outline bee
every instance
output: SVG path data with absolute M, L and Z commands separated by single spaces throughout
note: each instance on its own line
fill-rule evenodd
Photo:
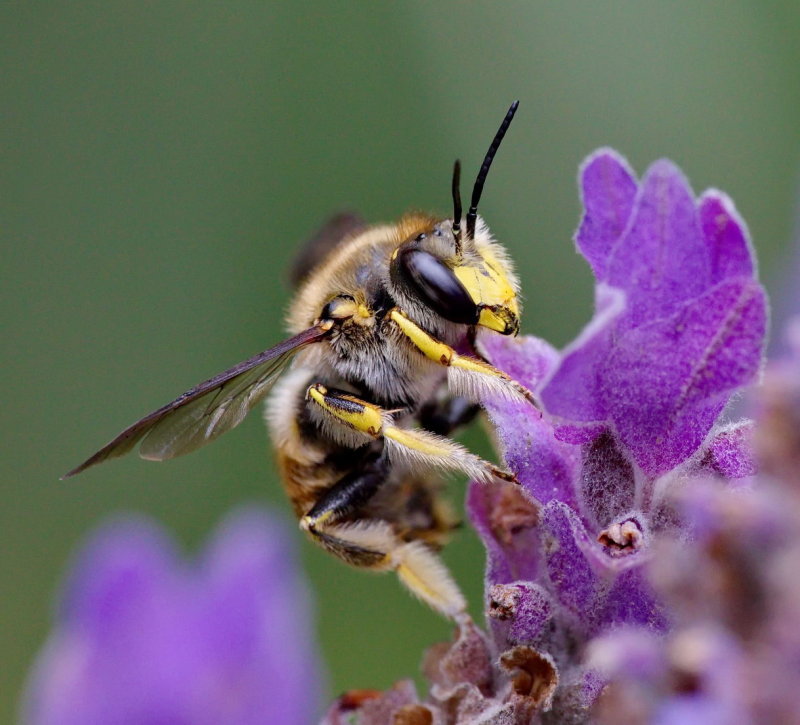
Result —
M 455 163 L 452 179 L 453 217 L 445 219 L 413 212 L 392 225 L 366 226 L 352 214 L 335 217 L 313 238 L 292 273 L 299 286 L 286 320 L 292 337 L 192 388 L 135 423 L 64 477 L 140 447 L 141 458 L 162 461 L 194 451 L 239 424 L 255 405 L 267 397 L 266 416 L 282 481 L 303 530 L 320 546 L 350 565 L 378 571 L 394 570 L 411 592 L 450 619 L 465 616 L 465 599 L 437 555 L 455 521 L 441 494 L 444 472 L 455 471 L 486 483 L 514 480 L 513 476 L 446 437 L 477 414 L 482 396 L 489 394 L 536 403 L 530 392 L 486 361 L 479 353 L 476 332 L 480 327 L 502 335 L 516 335 L 519 329 L 518 282 L 506 251 L 493 237 L 476 211 L 490 166 L 518 107 L 514 101 L 490 145 L 474 184 L 469 211 L 462 219 L 459 161 Z

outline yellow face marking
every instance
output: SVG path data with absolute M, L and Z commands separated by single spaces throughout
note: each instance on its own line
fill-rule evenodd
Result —
M 456 276 L 468 292 L 475 303 L 491 306 L 516 306 L 515 292 L 505 276 L 487 263 L 482 269 L 466 266 L 456 266 L 453 271 Z
M 514 326 L 519 314 L 519 309 L 513 287 L 503 272 L 502 266 L 487 248 L 480 251 L 484 264 L 479 268 L 468 266 L 456 266 L 453 271 L 474 302 L 482 308 L 479 314 L 478 324 L 505 334 Z
M 352 396 L 341 394 L 329 394 L 326 388 L 320 384 L 313 384 L 308 391 L 308 396 L 324 410 L 349 427 L 371 436 L 376 437 L 381 431 L 383 421 L 378 407 L 360 400 Z
M 394 309 L 390 313 L 390 318 L 400 327 L 403 332 L 411 341 L 426 357 L 440 364 L 449 365 L 454 353 L 450 347 L 434 338 L 414 323 L 398 310 Z
M 482 326 L 505 334 L 508 330 L 514 326 L 513 323 L 514 317 L 504 310 L 506 308 L 493 309 L 485 306 L 480 312 L 478 320 L 478 324 Z
M 487 270 L 494 280 L 502 298 L 502 304 L 510 309 L 513 313 L 518 315 L 519 311 L 517 304 L 515 292 L 513 287 L 503 272 L 503 267 L 489 249 L 483 248 L 480 253 L 486 264 Z
M 475 304 L 482 302 L 482 291 L 481 282 L 479 278 L 479 272 L 475 267 L 458 265 L 453 268 L 453 272 L 457 278 L 465 288 Z

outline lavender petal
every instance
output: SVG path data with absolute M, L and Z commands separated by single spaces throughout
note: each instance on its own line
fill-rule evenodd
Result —
M 631 224 L 614 249 L 609 262 L 608 284 L 625 291 L 628 307 L 623 328 L 635 328 L 649 321 L 667 317 L 673 313 L 680 303 L 702 294 L 710 285 L 710 254 L 701 232 L 691 188 L 680 170 L 670 162 L 661 160 L 653 164 L 645 175 L 636 201 Z
M 732 391 L 754 379 L 760 365 L 766 322 L 765 300 L 762 288 L 752 279 L 738 278 L 722 282 L 697 299 L 685 304 L 670 318 L 656 321 L 630 331 L 619 340 L 608 361 L 604 379 L 611 417 L 621 438 L 644 471 L 653 476 L 669 471 L 698 449 Z
M 582 200 L 585 211 L 575 238 L 577 247 L 589 263 L 597 279 L 601 281 L 606 279 L 607 261 L 613 247 L 625 228 L 631 214 L 637 190 L 637 183 L 634 175 L 624 158 L 611 149 L 599 149 L 585 160 L 579 174 Z
M 710 250 L 711 268 L 711 281 L 713 285 L 727 278 L 740 276 L 749 277 L 754 276 L 754 255 L 750 244 L 746 225 L 739 215 L 731 199 L 725 193 L 715 190 L 708 190 L 701 196 L 698 210 L 702 231 Z

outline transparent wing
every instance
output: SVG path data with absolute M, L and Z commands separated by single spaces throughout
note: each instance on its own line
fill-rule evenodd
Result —
M 239 424 L 253 407 L 265 397 L 293 355 L 302 348 L 325 337 L 329 330 L 329 324 L 315 326 L 199 384 L 169 403 L 134 423 L 88 459 L 66 474 L 63 478 L 75 475 L 96 464 L 128 453 L 141 443 L 140 456 L 150 460 L 165 460 L 188 453 L 204 445 Z

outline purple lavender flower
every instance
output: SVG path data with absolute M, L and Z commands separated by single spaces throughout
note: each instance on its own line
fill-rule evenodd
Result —
M 520 405 L 486 401 L 510 467 L 515 471 L 530 501 L 529 526 L 508 525 L 503 493 L 473 484 L 469 496 L 470 514 L 490 553 L 487 583 L 491 629 L 498 649 L 527 643 L 551 655 L 559 669 L 560 688 L 554 699 L 555 712 L 571 716 L 594 700 L 598 682 L 582 665 L 578 653 L 590 639 L 624 625 L 642 627 L 655 634 L 668 630 L 673 616 L 646 578 L 643 565 L 653 558 L 652 538 L 663 531 L 678 535 L 685 526 L 672 493 L 702 471 L 735 481 L 754 473 L 748 445 L 749 423 L 723 423 L 719 417 L 734 392 L 755 379 L 761 364 L 766 323 L 765 293 L 753 275 L 755 267 L 745 229 L 730 200 L 719 191 L 708 191 L 697 201 L 681 172 L 668 161 L 656 162 L 638 183 L 626 164 L 614 151 L 600 150 L 584 163 L 580 177 L 585 211 L 575 242 L 597 276 L 595 317 L 583 332 L 560 356 L 539 341 L 485 340 L 491 361 L 539 393 L 547 413 L 541 418 Z
M 725 421 L 721 416 L 734 393 L 755 380 L 761 365 L 766 324 L 766 295 L 757 280 L 747 231 L 729 198 L 712 189 L 696 200 L 683 174 L 668 161 L 657 161 L 639 182 L 616 152 L 600 149 L 585 162 L 579 175 L 585 211 L 575 242 L 596 275 L 595 316 L 583 332 L 561 353 L 537 338 L 511 339 L 488 335 L 481 340 L 487 358 L 539 395 L 545 409 L 542 416 L 526 404 L 496 399 L 483 400 L 496 430 L 505 459 L 521 486 L 471 484 L 467 507 L 487 550 L 486 592 L 489 638 L 467 625 L 461 628 L 453 644 L 432 650 L 424 667 L 433 686 L 425 703 L 406 688 L 402 706 L 420 722 L 586 723 L 591 708 L 608 682 L 608 670 L 584 665 L 584 650 L 590 641 L 618 632 L 636 632 L 628 666 L 663 671 L 648 643 L 660 640 L 676 623 L 676 614 L 647 576 L 657 535 L 684 539 L 692 529 L 675 495 L 699 477 L 723 480 L 728 488 L 743 487 L 755 471 L 750 445 L 751 423 Z M 399 690 L 374 700 L 374 713 L 401 712 L 391 705 Z M 361 725 L 392 722 L 363 708 L 358 709 Z M 341 703 L 330 711 L 327 722 L 339 722 Z M 707 716 L 725 716 L 710 700 Z
M 800 711 L 800 588 L 797 575 L 800 563 L 800 347 L 790 361 L 771 365 L 757 401 L 756 444 L 761 469 L 755 487 L 743 489 L 727 487 L 719 477 L 697 478 L 676 495 L 689 535 L 683 540 L 662 536 L 656 541 L 648 576 L 674 616 L 674 626 L 667 637 L 653 637 L 651 633 L 637 628 L 609 632 L 589 644 L 587 662 L 610 681 L 595 710 L 599 723 L 638 722 L 743 725 L 796 722 Z M 640 666 L 631 666 L 631 651 L 636 651 Z
M 213 724 L 312 723 L 320 701 L 320 662 L 313 646 L 308 590 L 300 579 L 284 527 L 262 513 L 250 509 L 227 518 L 195 567 L 182 562 L 166 535 L 149 521 L 135 518 L 112 522 L 96 533 L 83 550 L 67 582 L 55 629 L 39 656 L 28 685 L 23 717 L 30 725 L 143 724 Z
M 733 391 L 752 380 L 761 362 L 765 317 L 764 294 L 754 275 L 754 264 L 744 225 L 728 197 L 712 189 L 696 202 L 683 174 L 667 160 L 654 163 L 638 186 L 624 161 L 613 152 L 602 149 L 586 160 L 581 175 L 585 213 L 575 241 L 591 265 L 597 278 L 595 320 L 567 350 L 541 392 L 549 413 L 567 420 L 557 430 L 561 439 L 576 441 L 590 439 L 599 428 L 612 428 L 642 472 L 652 477 L 673 469 L 699 448 Z

